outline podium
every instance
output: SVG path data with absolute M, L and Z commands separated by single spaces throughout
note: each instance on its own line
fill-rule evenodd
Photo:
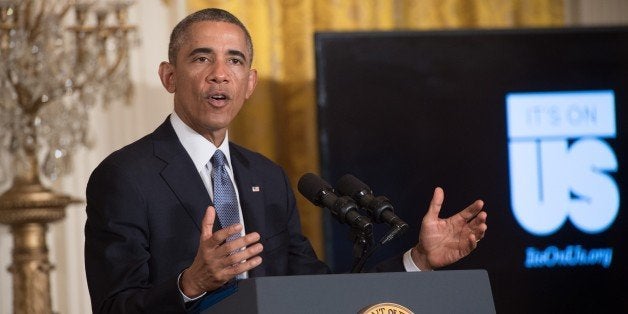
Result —
M 250 313 L 254 314 L 287 313 L 356 313 L 375 304 L 390 303 L 401 305 L 416 314 L 441 313 L 495 313 L 493 299 L 487 272 L 483 270 L 453 270 L 447 271 L 413 272 L 323 275 L 285 276 L 253 278 L 239 281 L 231 294 L 212 306 L 201 311 L 202 314 Z M 394 313 L 380 309 L 367 313 L 382 314 Z

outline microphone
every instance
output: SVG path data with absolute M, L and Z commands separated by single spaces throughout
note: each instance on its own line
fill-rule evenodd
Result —
M 305 173 L 300 179 L 298 183 L 298 191 L 311 202 L 315 205 L 325 207 L 329 209 L 334 217 L 339 221 L 362 230 L 372 229 L 372 223 L 369 218 L 359 214 L 357 206 L 353 200 L 347 196 L 339 197 L 328 183 L 318 176 L 311 173 Z
M 351 174 L 347 174 L 340 178 L 336 185 L 340 193 L 351 197 L 363 208 L 367 211 L 374 220 L 379 223 L 386 223 L 393 227 L 398 228 L 402 232 L 409 228 L 409 225 L 394 214 L 393 206 L 387 198 L 383 196 L 375 197 L 369 187 Z

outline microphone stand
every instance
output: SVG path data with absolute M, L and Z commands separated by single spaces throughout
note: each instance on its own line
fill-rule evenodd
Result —
M 350 273 L 360 273 L 367 258 L 373 253 L 371 248 L 374 242 L 373 237 L 372 226 L 364 229 L 353 227 L 351 228 L 350 237 L 354 244 L 353 249 L 353 254 L 354 260 L 352 269 Z
M 360 239 L 353 238 L 354 241 L 354 261 L 351 273 L 361 273 L 367 259 L 377 250 L 383 245 L 389 242 L 396 237 L 404 233 L 408 228 L 402 228 L 399 226 L 393 226 L 389 231 L 374 247 L 370 247 L 373 245 L 373 237 L 372 230 L 369 230 L 370 241 L 368 245 L 364 245 L 360 247 L 358 242 Z M 352 227 L 352 238 L 355 231 Z M 358 230 L 360 229 L 354 228 Z

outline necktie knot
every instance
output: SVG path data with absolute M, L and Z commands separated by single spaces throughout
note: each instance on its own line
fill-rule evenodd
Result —
M 221 150 L 216 150 L 216 151 L 210 160 L 214 168 L 215 167 L 221 167 L 225 166 L 226 162 L 226 158 L 224 154 Z

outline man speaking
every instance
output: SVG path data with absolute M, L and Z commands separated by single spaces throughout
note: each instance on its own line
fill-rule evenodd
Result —
M 329 273 L 329 268 L 317 258 L 309 242 L 302 234 L 293 191 L 282 168 L 261 155 L 229 142 L 228 127 L 254 90 L 257 82 L 257 71 L 252 69 L 253 47 L 249 32 L 236 17 L 221 9 L 205 9 L 189 15 L 173 29 L 169 43 L 168 60 L 159 65 L 159 76 L 165 89 L 174 95 L 174 111 L 154 132 L 108 156 L 92 173 L 87 188 L 87 212 L 85 254 L 87 277 L 93 311 L 97 313 L 184 313 L 204 298 L 220 292 L 231 281 L 249 277 Z M 385 271 L 405 271 L 430 270 L 450 264 L 469 254 L 483 237 L 487 227 L 482 201 L 477 201 L 448 219 L 437 218 L 445 195 L 437 188 L 422 223 L 418 243 L 405 253 L 378 268 Z

